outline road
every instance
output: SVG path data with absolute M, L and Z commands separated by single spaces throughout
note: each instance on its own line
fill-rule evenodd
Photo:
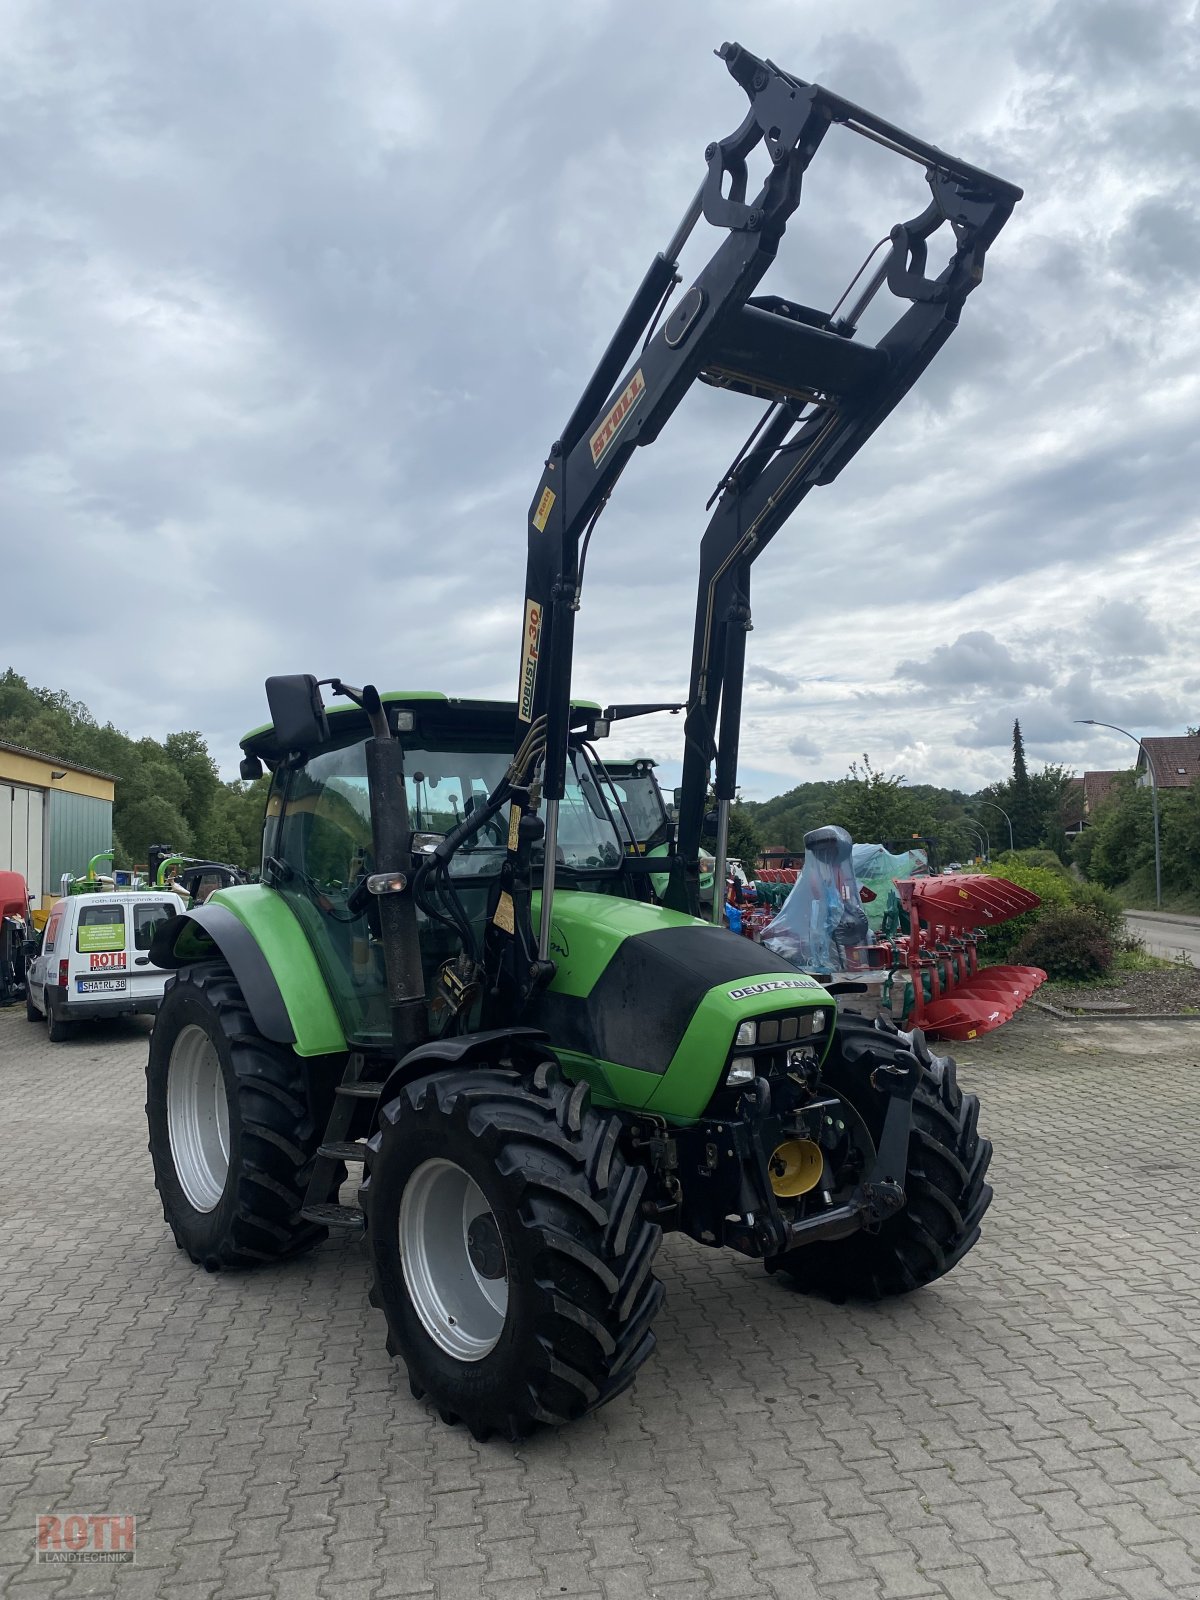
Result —
M 1200 1600 L 1200 1197 L 1193 1155 L 1200 1141 L 1199 1039 L 1194 1024 L 1057 1024 L 1032 1011 L 960 1050 L 964 1083 L 981 1094 L 996 1194 L 979 1246 L 940 1284 L 879 1306 L 834 1306 L 797 1295 L 754 1263 L 671 1236 L 657 1263 L 668 1288 L 656 1353 L 629 1392 L 586 1421 L 521 1445 L 478 1444 L 413 1399 L 368 1300 L 359 1247 L 333 1239 L 296 1260 L 218 1276 L 195 1270 L 171 1242 L 151 1180 L 144 1122 L 146 1023 L 89 1024 L 57 1046 L 16 1007 L 0 1010 L 0 1117 L 10 1148 L 0 1178 L 0 1593 L 32 1600 L 236 1600 L 1128 1600 Z M 137 1516 L 135 1566 L 57 1567 L 33 1563 L 35 1514 Z
M 1131 931 L 1143 941 L 1149 953 L 1169 959 L 1176 959 L 1182 950 L 1194 966 L 1200 966 L 1200 918 L 1180 916 L 1165 913 L 1129 912 L 1126 916 L 1126 922 Z

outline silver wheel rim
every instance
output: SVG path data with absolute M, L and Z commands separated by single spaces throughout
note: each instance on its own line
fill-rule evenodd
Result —
M 415 1169 L 403 1193 L 399 1218 L 399 1245 L 405 1282 L 410 1299 L 427 1333 L 444 1352 L 463 1362 L 481 1361 L 497 1346 L 506 1321 L 509 1293 L 506 1261 L 491 1208 L 477 1183 L 457 1164 L 441 1158 L 427 1160 Z M 473 1259 L 468 1244 L 473 1224 L 489 1227 L 499 1251 L 500 1276 L 486 1276 Z
M 189 1024 L 179 1033 L 170 1053 L 167 1081 L 167 1118 L 169 1142 L 175 1173 L 187 1199 L 196 1211 L 209 1214 L 219 1204 L 225 1189 L 229 1168 L 229 1107 L 220 1061 L 213 1043 L 201 1027 Z

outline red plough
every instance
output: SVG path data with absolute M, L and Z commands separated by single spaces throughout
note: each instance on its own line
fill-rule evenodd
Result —
M 1039 906 L 1038 896 L 1006 880 L 982 874 L 956 874 L 897 881 L 896 886 L 910 921 L 910 932 L 897 951 L 908 971 L 912 997 L 904 1022 L 944 1039 L 968 1040 L 1002 1025 L 1047 979 L 1041 968 L 1008 965 L 978 968 L 979 935 L 984 930 Z

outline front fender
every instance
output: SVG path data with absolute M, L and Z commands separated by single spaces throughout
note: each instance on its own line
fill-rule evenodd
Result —
M 407 1053 L 392 1069 L 384 1083 L 377 1105 L 379 1111 L 392 1100 L 406 1084 L 439 1071 L 485 1064 L 495 1065 L 499 1058 L 508 1057 L 516 1066 L 532 1068 L 542 1061 L 555 1058 L 546 1033 L 534 1027 L 514 1026 L 425 1042 Z
M 233 971 L 259 1033 L 272 1041 L 291 1045 L 301 1057 L 344 1053 L 347 1045 L 324 979 L 302 927 L 280 895 L 263 885 L 245 885 L 219 891 L 204 904 L 184 911 L 158 927 L 149 952 L 153 964 L 168 969 L 219 958 Z

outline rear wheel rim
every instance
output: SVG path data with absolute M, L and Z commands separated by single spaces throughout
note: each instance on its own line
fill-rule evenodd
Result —
M 167 1118 L 169 1142 L 176 1176 L 189 1203 L 200 1213 L 212 1213 L 223 1196 L 229 1172 L 229 1107 L 222 1069 L 215 1046 L 203 1028 L 192 1023 L 181 1030 L 171 1049 L 167 1078 Z
M 506 1323 L 509 1297 L 508 1266 L 493 1212 L 478 1184 L 458 1164 L 439 1158 L 422 1162 L 411 1175 L 402 1195 L 398 1227 L 401 1262 L 408 1295 L 427 1334 L 443 1352 L 462 1362 L 482 1361 L 497 1345 Z

